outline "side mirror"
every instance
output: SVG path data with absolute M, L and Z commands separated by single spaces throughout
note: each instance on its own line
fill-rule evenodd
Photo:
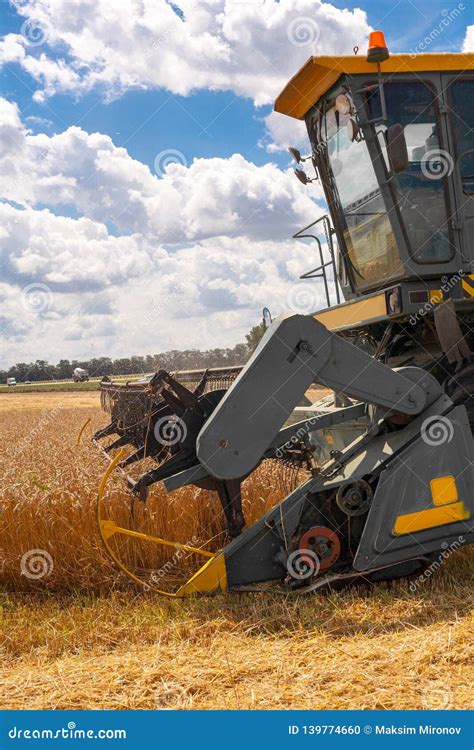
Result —
M 272 317 L 270 311 L 267 307 L 264 307 L 262 312 L 263 322 L 264 329 L 267 330 L 273 322 Z
M 289 146 L 288 151 L 294 160 L 299 164 L 302 160 L 301 154 L 299 150 L 295 147 L 290 147 Z
M 302 169 L 297 168 L 293 170 L 296 176 L 300 182 L 304 185 L 306 185 L 312 181 L 306 174 Z
M 394 173 L 399 173 L 405 171 L 409 165 L 409 160 L 407 146 L 403 126 L 400 124 L 393 124 L 387 128 L 385 134 L 388 157 L 391 166 Z

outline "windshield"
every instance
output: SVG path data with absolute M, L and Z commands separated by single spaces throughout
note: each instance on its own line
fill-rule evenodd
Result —
M 455 251 L 450 242 L 445 194 L 446 176 L 452 172 L 453 160 L 449 153 L 440 147 L 433 91 L 422 82 L 384 83 L 384 89 L 388 118 L 384 124 L 376 127 L 379 137 L 379 142 L 387 164 L 387 158 L 383 133 L 388 126 L 399 122 L 403 127 L 408 150 L 409 164 L 407 170 L 398 174 L 392 182 L 395 192 L 396 201 L 408 241 L 412 258 L 419 263 L 437 263 L 449 261 Z M 381 113 L 379 92 L 376 88 L 369 98 L 371 117 L 379 117 Z
M 400 257 L 366 143 L 362 139 L 351 140 L 348 133 L 348 122 L 351 114 L 342 114 L 333 107 L 326 112 L 323 125 L 329 160 L 337 190 L 337 198 L 344 215 L 344 220 L 342 229 L 347 253 L 353 272 L 355 285 L 362 289 L 382 283 L 400 273 Z

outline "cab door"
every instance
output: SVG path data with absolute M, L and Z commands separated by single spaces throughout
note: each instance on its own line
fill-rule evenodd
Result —
M 463 258 L 465 264 L 474 262 L 474 78 L 473 74 L 454 73 L 442 75 L 444 103 L 452 163 L 452 173 L 451 177 L 455 196 L 456 210 L 453 218 L 452 225 L 459 235 Z

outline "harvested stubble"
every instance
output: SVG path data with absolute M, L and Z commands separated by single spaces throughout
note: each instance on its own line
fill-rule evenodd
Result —
M 467 554 L 462 552 L 448 561 L 444 571 L 414 595 L 405 582 L 311 598 L 276 599 L 270 595 L 252 594 L 170 601 L 151 594 L 139 595 L 123 592 L 97 598 L 79 596 L 64 598 L 26 594 L 4 596 L 4 634 L 0 648 L 1 659 L 0 700 L 3 708 L 124 709 L 184 708 L 189 709 L 284 708 L 319 709 L 472 708 L 472 624 L 467 597 L 469 582 Z
M 254 594 L 219 596 L 173 601 L 134 590 L 109 592 L 123 582 L 102 552 L 93 524 L 96 486 L 105 465 L 87 444 L 74 445 L 80 426 L 90 415 L 93 429 L 103 418 L 88 402 L 73 410 L 68 400 L 58 421 L 35 433 L 34 447 L 9 459 L 2 454 L 2 545 L 7 558 L 2 579 L 10 591 L 0 596 L 3 614 L 0 644 L 0 704 L 4 708 L 103 708 L 161 709 L 288 708 L 313 709 L 472 708 L 473 621 L 471 613 L 472 551 L 466 549 L 452 554 L 442 567 L 412 592 L 409 580 L 308 598 Z M 42 581 L 28 581 L 18 573 L 20 556 L 31 547 L 49 549 L 55 564 L 53 573 Z M 40 411 L 2 413 L 1 446 L 18 443 L 38 422 Z M 267 486 L 269 478 L 264 476 L 251 486 L 252 499 L 270 504 L 280 492 Z M 180 522 L 187 525 L 182 541 L 195 531 L 187 516 L 212 501 L 190 494 Z M 128 496 L 120 479 L 114 480 L 109 497 L 116 510 L 123 513 Z M 178 538 L 181 532 L 170 516 L 170 525 L 161 527 Z M 82 588 L 108 590 L 107 595 L 80 592 Z M 159 523 L 163 523 L 163 506 L 153 505 Z M 48 411 L 57 404 L 51 395 L 43 403 Z M 20 586 L 41 591 L 12 592 Z M 57 593 L 60 587 L 76 593 Z

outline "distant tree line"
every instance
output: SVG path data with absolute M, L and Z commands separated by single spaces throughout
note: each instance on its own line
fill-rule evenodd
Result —
M 234 348 L 201 350 L 195 349 L 181 351 L 174 350 L 152 355 L 113 359 L 106 357 L 93 358 L 88 360 L 73 360 L 61 359 L 57 365 L 50 364 L 44 360 L 27 363 L 18 363 L 7 370 L 0 370 L 0 382 L 5 382 L 8 377 L 15 378 L 18 383 L 24 381 L 42 381 L 72 378 L 73 370 L 77 367 L 87 370 L 91 377 L 126 375 L 137 375 L 152 372 L 162 368 L 172 371 L 239 365 L 245 363 L 257 344 L 264 332 L 263 325 L 259 324 L 253 327 L 246 337 L 246 343 L 237 344 Z

